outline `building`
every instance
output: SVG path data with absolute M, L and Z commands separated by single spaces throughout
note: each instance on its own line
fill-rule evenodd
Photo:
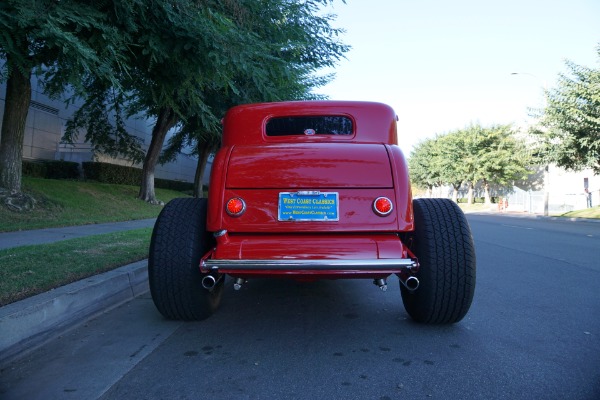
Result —
M 546 177 L 547 181 L 545 187 L 543 181 L 531 188 L 521 185 L 513 187 L 513 192 L 507 196 L 509 205 L 508 210 L 542 214 L 544 210 L 544 199 L 547 190 L 548 196 L 548 210 L 550 214 L 558 214 L 580 209 L 600 205 L 600 176 L 594 175 L 591 169 L 575 172 L 567 171 L 554 165 L 550 165 Z
M 30 107 L 26 123 L 23 147 L 23 160 L 55 160 L 74 161 L 79 163 L 87 161 L 98 161 L 130 166 L 132 162 L 122 159 L 118 159 L 95 153 L 89 144 L 84 142 L 85 133 L 80 134 L 79 142 L 74 145 L 60 143 L 68 120 L 77 109 L 77 105 L 66 106 L 63 99 L 53 100 L 44 94 L 36 77 L 32 77 L 32 94 Z M 163 165 L 157 165 L 155 177 L 165 179 L 193 182 L 197 163 L 197 159 L 180 155 L 176 161 Z M 143 143 L 147 148 L 151 139 L 152 121 L 145 119 L 131 119 L 126 122 L 128 132 L 141 138 Z M 1 126 L 5 102 L 6 84 L 2 83 L 0 87 L 0 126 Z M 136 166 L 141 168 L 141 164 Z

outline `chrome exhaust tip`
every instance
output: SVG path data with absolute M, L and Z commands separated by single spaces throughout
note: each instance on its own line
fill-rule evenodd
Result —
M 409 276 L 408 278 L 404 280 L 400 279 L 400 281 L 406 289 L 412 292 L 418 289 L 420 283 L 418 279 L 417 278 L 413 276 Z
M 210 275 L 205 275 L 207 276 L 203 277 L 201 282 L 204 289 L 211 290 L 215 287 L 216 283 L 216 280 L 214 276 Z

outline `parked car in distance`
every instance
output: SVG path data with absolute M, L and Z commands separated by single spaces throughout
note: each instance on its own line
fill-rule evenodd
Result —
M 476 268 L 475 251 L 469 225 L 460 208 L 448 199 L 412 199 L 407 163 L 397 143 L 396 112 L 382 103 L 335 101 L 304 101 L 241 105 L 229 110 L 224 118 L 222 145 L 213 162 L 208 199 L 184 198 L 172 200 L 162 210 L 154 227 L 149 254 L 149 280 L 153 301 L 160 312 L 169 319 L 198 320 L 210 316 L 220 304 L 226 276 L 230 276 L 236 289 L 255 278 L 288 278 L 304 281 L 323 279 L 369 279 L 382 289 L 387 289 L 387 279 L 394 274 L 399 277 L 401 297 L 406 311 L 416 321 L 427 323 L 454 323 L 460 321 L 469 309 L 474 295 Z

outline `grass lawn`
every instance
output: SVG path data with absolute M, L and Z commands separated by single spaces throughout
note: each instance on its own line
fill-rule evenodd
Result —
M 465 203 L 458 203 L 459 207 L 466 213 L 473 212 L 486 212 L 493 211 L 497 210 L 497 205 L 495 204 L 490 205 L 486 205 L 482 203 L 469 204 Z
M 579 218 L 591 218 L 596 219 L 600 218 L 600 206 L 595 206 L 597 207 L 588 208 L 580 210 L 571 211 L 560 215 L 560 217 Z
M 145 228 L 136 230 L 72 239 L 49 244 L 19 247 L 0 251 L 0 306 L 100 273 L 147 258 L 152 228 Z M 23 191 L 37 199 L 34 210 L 20 214 L 0 205 L 0 232 L 134 220 L 158 217 L 162 207 L 136 199 L 139 187 L 79 181 L 55 180 L 23 177 Z M 157 198 L 165 203 L 176 197 L 187 197 L 184 193 L 156 188 Z
M 52 227 L 69 226 L 152 218 L 156 218 L 163 207 L 149 204 L 136 198 L 139 190 L 138 186 L 130 186 L 78 181 L 57 180 L 23 177 L 23 191 L 33 196 L 37 201 L 35 209 L 26 213 L 17 213 L 5 207 L 0 207 L 0 232 L 36 229 Z M 158 199 L 166 203 L 176 197 L 188 197 L 184 194 L 176 191 L 161 189 L 156 189 L 156 195 Z
M 147 258 L 152 228 L 147 228 L 66 240 L 50 244 L 26 246 L 8 249 L 0 250 L 0 306 L 100 273 L 137 261 Z

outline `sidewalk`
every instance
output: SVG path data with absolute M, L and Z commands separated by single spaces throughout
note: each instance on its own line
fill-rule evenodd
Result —
M 153 227 L 154 223 L 156 219 L 139 220 L 110 223 L 95 224 L 78 226 L 21 231 L 0 233 L 0 250 L 19 246 L 43 244 L 81 237 L 136 229 L 148 227 Z
M 148 291 L 147 261 L 143 260 L 99 275 L 93 276 L 23 300 L 0 307 L 0 367 L 36 348 L 95 315 L 124 303 Z M 155 219 L 142 220 L 71 227 L 0 233 L 0 249 L 50 243 L 75 238 L 154 226 Z

